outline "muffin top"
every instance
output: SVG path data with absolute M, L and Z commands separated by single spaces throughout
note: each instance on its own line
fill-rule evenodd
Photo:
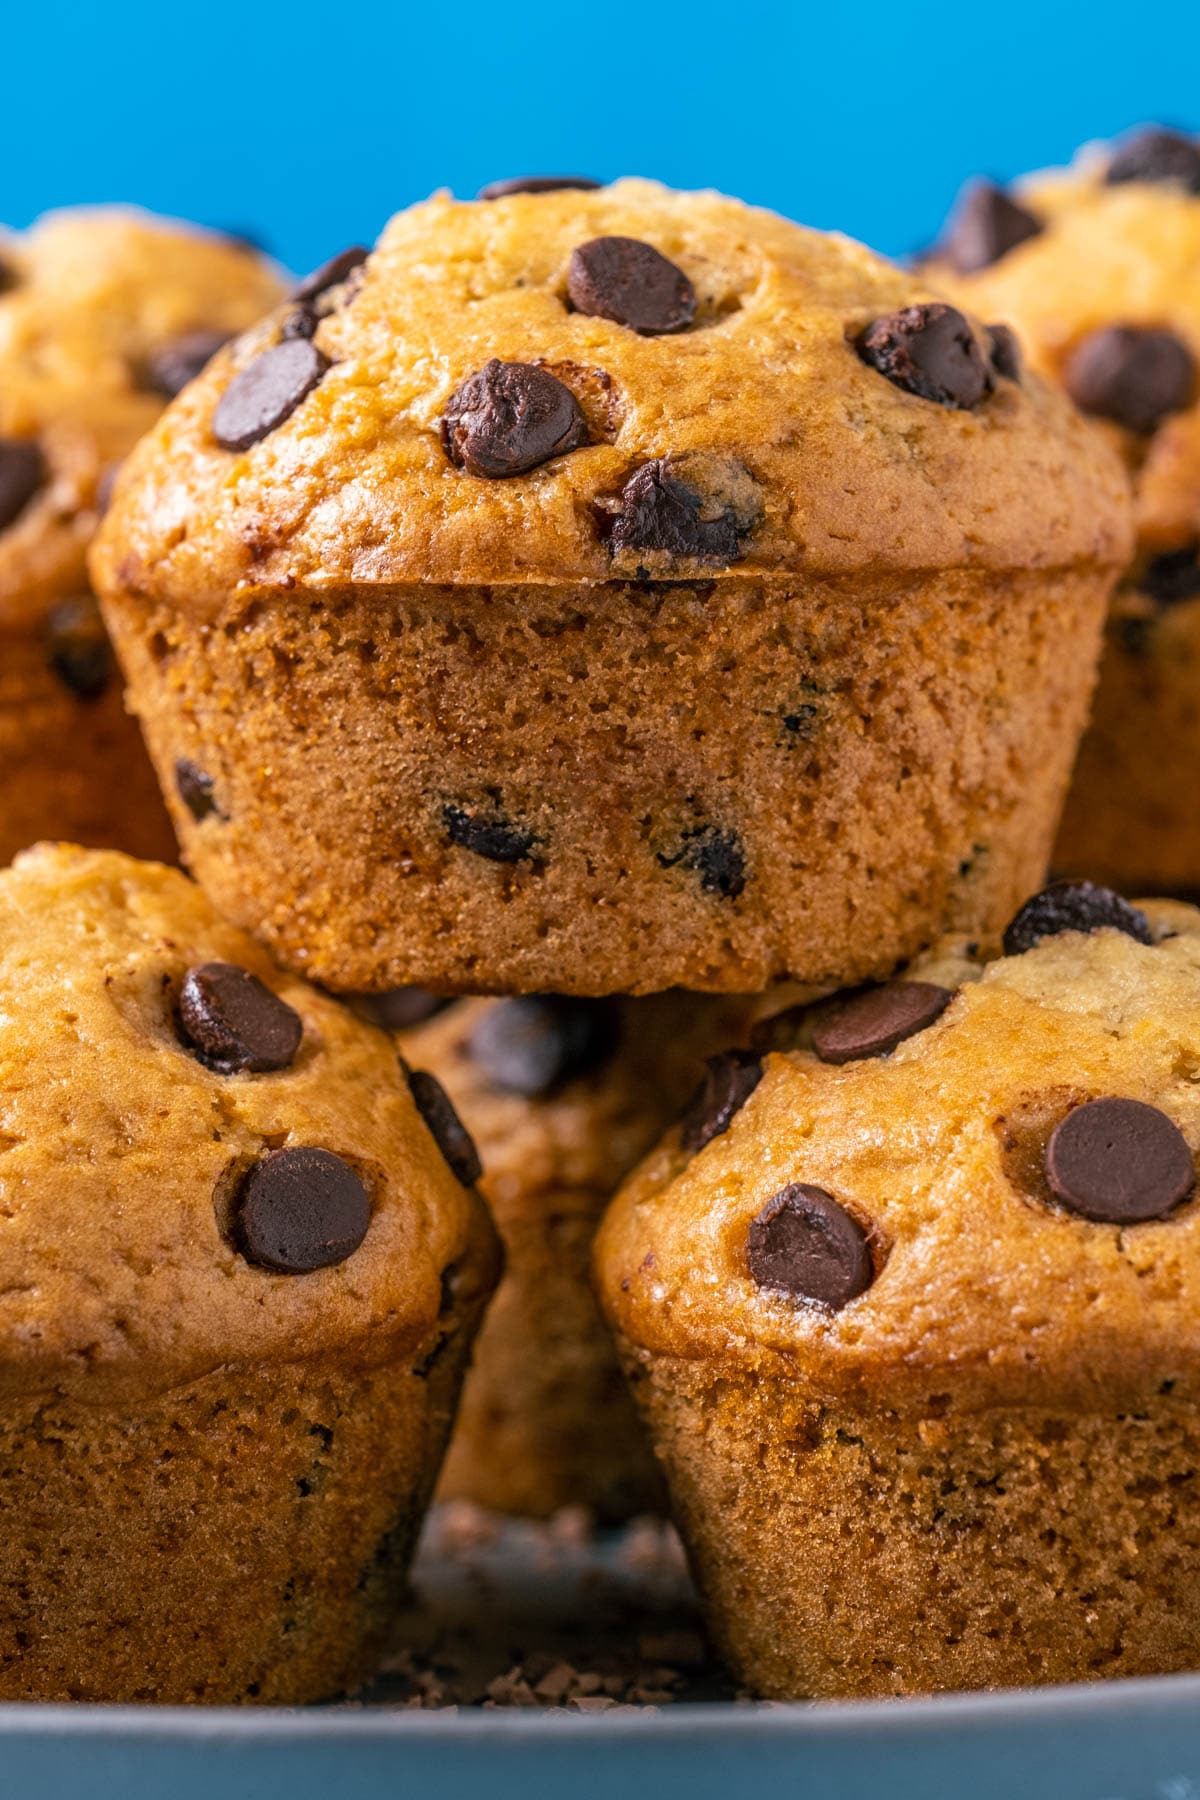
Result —
M 820 1395 L 928 1410 L 1022 1404 L 1112 1407 L 1158 1392 L 1200 1393 L 1200 1209 L 1193 1194 L 1200 1141 L 1200 912 L 1176 902 L 1135 907 L 1087 883 L 1062 884 L 1026 904 L 1007 931 L 1004 955 L 986 959 L 972 945 L 947 940 L 893 984 L 827 1000 L 768 1025 L 756 1056 L 743 1053 L 625 1185 L 606 1217 L 597 1246 L 601 1293 L 611 1320 L 633 1345 L 662 1354 L 776 1364 Z
M 1011 341 L 947 308 L 923 282 L 842 237 L 819 234 L 713 193 L 682 193 L 630 178 L 604 188 L 515 193 L 466 203 L 440 195 L 393 218 L 373 253 L 349 253 L 309 282 L 310 301 L 284 310 L 230 347 L 171 409 L 131 461 L 96 553 L 97 582 L 185 607 L 215 608 L 235 590 L 407 583 L 560 583 L 853 571 L 867 566 L 995 568 L 1123 558 L 1125 525 L 1121 470 L 1047 384 L 1021 370 Z
M 1070 168 L 1030 175 L 1008 193 L 982 181 L 965 189 L 928 273 L 963 303 L 1015 326 L 1034 366 L 1067 389 L 1122 455 L 1134 480 L 1139 559 L 1134 575 L 1152 595 L 1180 582 L 1179 553 L 1190 553 L 1193 573 L 1200 530 L 1200 141 L 1151 127 L 1108 146 L 1088 146 Z
M 46 602 L 86 587 L 85 551 L 102 509 L 105 480 L 170 399 L 222 342 L 273 307 L 282 292 L 277 271 L 250 247 L 225 237 L 125 208 L 62 210 L 45 216 L 27 232 L 0 237 L 0 624 L 21 627 L 44 610 Z
M 493 1279 L 491 1235 L 475 1192 L 471 1146 L 428 1078 L 406 1077 L 388 1037 L 327 996 L 277 970 L 247 935 L 222 923 L 196 886 L 180 873 L 113 853 L 42 844 L 0 874 L 0 1390 L 82 1386 L 93 1397 L 161 1390 L 223 1364 L 351 1353 L 373 1364 L 435 1341 L 453 1285 Z

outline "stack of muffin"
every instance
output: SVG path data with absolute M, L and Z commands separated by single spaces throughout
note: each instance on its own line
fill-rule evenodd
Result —
M 1160 439 L 1107 442 L 1054 382 L 1058 356 L 972 269 L 971 232 L 1010 251 L 1050 254 L 1007 197 L 969 202 L 930 286 L 843 239 L 643 180 L 504 182 L 472 203 L 439 197 L 392 220 L 374 251 L 346 251 L 215 355 L 131 453 L 92 552 L 91 574 L 189 869 L 58 847 L 27 853 L 0 879 L 0 1192 L 12 1262 L 1 1283 L 9 1474 L 0 1509 L 22 1519 L 0 1553 L 0 1684 L 7 1695 L 300 1700 L 343 1689 L 367 1672 L 385 1635 L 499 1259 L 507 1269 L 476 1350 L 441 1491 L 545 1514 L 581 1502 L 606 1519 L 658 1503 L 660 1465 L 723 1651 L 752 1688 L 784 1697 L 909 1691 L 1188 1667 L 1200 1653 L 1200 1441 L 1190 1205 L 1200 1139 L 1200 916 L 1173 902 L 1139 908 L 1083 879 L 1030 895 L 1043 882 L 1118 580 L 1153 589 L 1183 468 Z M 1107 378 L 1189 439 L 1161 350 Z M 1136 218 L 1200 206 L 1143 168 L 1121 196 Z M 1087 171 L 1052 190 L 1065 222 L 1117 191 Z M 1137 469 L 1143 546 L 1134 557 L 1128 470 Z

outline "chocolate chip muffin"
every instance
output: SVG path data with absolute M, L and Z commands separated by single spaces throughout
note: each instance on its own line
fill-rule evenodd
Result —
M 983 183 L 970 189 L 951 223 L 933 279 L 947 280 L 963 303 L 1013 322 L 1034 365 L 1065 388 L 1124 457 L 1136 493 L 1137 547 L 1111 611 L 1091 727 L 1084 740 L 1055 855 L 1064 871 L 1099 875 L 1130 892 L 1200 888 L 1200 813 L 1192 798 L 1200 752 L 1200 140 L 1156 129 L 1141 131 L 1112 146 L 1089 148 L 1070 170 L 1029 177 L 1012 195 Z
M 0 769 L 0 863 L 40 837 L 60 837 L 173 858 L 175 841 L 137 728 L 124 709 L 119 675 L 86 576 L 85 555 L 115 466 L 219 343 L 269 309 L 281 294 L 277 277 L 261 257 L 220 237 L 123 209 L 81 209 L 47 215 L 28 232 L 0 240 Z
M 389 1037 L 278 969 L 179 872 L 108 853 L 40 846 L 0 874 L 0 1432 L 0 1697 L 6 1700 L 304 1701 L 340 1691 L 365 1676 L 380 1648 L 440 1460 L 471 1338 L 496 1274 L 495 1238 L 471 1182 L 476 1172 L 469 1142 L 430 1076 L 404 1077 Z
M 735 1070 L 742 1098 L 670 1135 L 618 1195 L 597 1239 L 600 1294 L 658 1449 L 718 1641 L 745 1683 L 769 1697 L 851 1697 L 1043 1683 L 1194 1669 L 1200 1658 L 1200 1213 L 1193 1198 L 1200 1131 L 1200 913 L 1175 901 L 1134 907 L 1109 891 L 1074 882 L 1039 895 L 1011 921 L 1000 957 L 950 939 L 892 984 L 855 991 L 775 1023 Z
M 1046 383 L 1016 367 L 1009 344 L 865 250 L 726 199 L 629 179 L 601 189 L 556 184 L 461 204 L 442 195 L 393 219 L 373 253 L 350 252 L 307 283 L 307 295 L 219 356 L 133 457 L 92 559 L 94 574 L 192 868 L 225 912 L 333 989 L 638 994 L 669 987 L 752 993 L 785 976 L 816 983 L 885 972 L 949 926 L 997 928 L 1042 870 L 1084 710 L 1105 597 L 1129 550 L 1120 463 Z
M 410 989 L 370 1004 L 373 1015 L 398 1024 L 402 1054 L 439 1078 L 479 1147 L 484 1172 L 480 1182 L 505 1246 L 505 1273 L 476 1345 L 439 1492 L 501 1511 L 546 1516 L 566 1506 L 584 1506 L 610 1521 L 662 1507 L 662 1485 L 595 1303 L 589 1274 L 592 1238 L 605 1205 L 620 1182 L 677 1115 L 704 1075 L 703 1058 L 741 1037 L 757 1013 L 781 1003 L 674 993 L 627 1000 L 534 996 L 449 1003 Z

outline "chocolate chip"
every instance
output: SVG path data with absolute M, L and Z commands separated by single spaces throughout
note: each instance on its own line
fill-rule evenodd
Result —
M 745 854 L 739 837 L 734 831 L 711 825 L 703 825 L 684 831 L 681 849 L 673 855 L 658 854 L 657 859 L 662 868 L 681 866 L 696 872 L 703 890 L 724 899 L 735 899 L 742 893 L 746 882 Z
M 824 1189 L 798 1183 L 785 1187 L 766 1204 L 748 1228 L 747 1255 L 751 1276 L 760 1288 L 816 1303 L 836 1312 L 871 1286 L 873 1272 L 867 1237 L 855 1219 Z
M 370 1222 L 370 1199 L 358 1176 L 341 1157 L 320 1148 L 290 1147 L 270 1152 L 257 1162 L 242 1183 L 236 1203 L 233 1226 L 234 1243 L 248 1262 L 277 1273 L 302 1274 L 343 1262 L 362 1244 Z
M 331 365 L 326 357 L 309 341 L 299 338 L 285 340 L 254 357 L 231 381 L 214 410 L 212 432 L 220 446 L 233 452 L 248 449 L 282 425 L 319 383 Z
M 340 284 L 365 262 L 370 252 L 365 246 L 352 246 L 326 261 L 293 288 L 290 297 L 293 301 L 301 302 L 316 300 L 330 289 Z
M 210 330 L 198 330 L 186 334 L 161 347 L 149 355 L 138 372 L 141 385 L 167 398 L 174 398 L 200 373 L 215 354 L 229 339 L 229 334 Z
M 414 1103 L 451 1171 L 464 1186 L 471 1187 L 481 1178 L 482 1166 L 476 1146 L 441 1083 L 427 1071 L 411 1070 L 401 1061 Z
M 47 470 L 42 452 L 37 444 L 27 440 L 7 439 L 0 438 L 0 530 L 6 529 L 15 521 L 46 480 Z
M 1009 956 L 1021 954 L 1035 947 L 1044 938 L 1071 931 L 1087 933 L 1106 928 L 1118 930 L 1147 946 L 1153 943 L 1149 922 L 1144 914 L 1111 889 L 1085 880 L 1065 880 L 1053 883 L 1025 902 L 1006 928 L 1003 938 L 1004 953 Z
M 62 602 L 51 611 L 46 621 L 46 650 L 48 665 L 76 698 L 87 701 L 98 699 L 110 686 L 115 674 L 115 660 L 95 601 L 89 594 Z
M 584 446 L 589 441 L 586 420 L 571 390 L 545 370 L 523 363 L 505 363 L 493 358 L 479 371 L 467 378 L 450 398 L 440 424 L 443 447 L 452 464 L 472 475 L 492 480 L 522 474 L 559 455 Z
M 657 550 L 673 557 L 712 560 L 728 564 L 739 559 L 745 526 L 735 505 L 707 498 L 676 472 L 674 459 L 667 457 L 647 462 L 625 483 L 616 509 L 606 521 L 611 550 Z
M 1196 362 L 1187 346 L 1172 332 L 1128 326 L 1110 326 L 1093 331 L 1080 342 L 1066 363 L 1062 378 L 1073 400 L 1085 412 L 1111 420 L 1133 432 L 1144 435 L 1153 432 L 1164 418 L 1189 406 L 1196 381 Z
M 853 994 L 835 1005 L 814 1028 L 812 1041 L 815 1053 L 824 1063 L 837 1064 L 883 1055 L 936 1022 L 954 997 L 953 990 L 921 981 L 899 980 Z
M 1053 1193 L 1066 1207 L 1091 1221 L 1125 1225 L 1163 1217 L 1191 1195 L 1196 1182 L 1192 1154 L 1178 1126 L 1156 1107 L 1130 1099 L 1104 1098 L 1078 1105 L 1058 1124 L 1049 1139 L 1045 1154 L 1045 1173 Z
M 908 307 L 873 321 L 858 338 L 856 347 L 862 360 L 904 391 L 946 407 L 969 411 L 993 391 L 993 380 L 974 331 L 962 313 L 943 302 L 931 302 Z
M 685 1151 L 694 1154 L 728 1130 L 734 1118 L 757 1087 L 763 1075 L 763 1059 L 753 1050 L 733 1049 L 706 1059 L 704 1080 L 685 1111 L 681 1124 L 680 1143 Z
M 289 309 L 280 323 L 280 341 L 286 341 L 299 338 L 311 340 L 321 320 L 315 309 L 308 304 L 299 303 Z
M 180 1034 L 206 1066 L 220 1073 L 279 1071 L 291 1065 L 301 1042 L 302 1022 L 295 1010 L 270 990 L 255 974 L 239 966 L 223 962 L 209 962 L 189 969 L 181 988 L 179 1007 Z
M 377 994 L 361 994 L 348 997 L 349 1003 L 357 1014 L 382 1029 L 392 1031 L 409 1029 L 427 1021 L 455 1003 L 451 998 L 437 995 L 418 987 L 408 987 Z
M 1111 158 L 1105 177 L 1107 184 L 1119 184 L 1133 181 L 1178 184 L 1193 193 L 1200 194 L 1200 142 L 1183 134 L 1160 127 L 1151 127 L 1127 137 Z
M 453 844 L 490 861 L 508 864 L 532 858 L 532 852 L 540 840 L 533 832 L 510 821 L 494 807 L 488 811 L 448 803 L 443 807 L 442 816 L 446 831 Z
M 960 197 L 946 235 L 939 248 L 941 254 L 960 274 L 970 274 L 991 266 L 1020 244 L 1041 234 L 1044 228 L 1037 216 L 1013 200 L 1002 188 L 991 182 L 981 180 L 969 184 Z
M 996 323 L 986 327 L 990 343 L 990 359 L 993 370 L 997 376 L 1016 382 L 1021 380 L 1023 364 L 1020 342 L 1014 330 L 1005 323 Z
M 212 778 L 188 758 L 178 758 L 174 767 L 175 780 L 178 794 L 195 821 L 199 822 L 212 815 L 221 816 L 214 795 L 214 783 Z
M 565 190 L 595 191 L 603 185 L 599 182 L 584 176 L 529 176 L 495 181 L 481 188 L 476 196 L 479 201 L 490 201 L 517 194 L 537 194 Z
M 697 308 L 694 287 L 685 273 L 650 244 L 624 236 L 599 237 L 575 248 L 570 257 L 567 280 L 568 298 L 577 312 L 610 320 L 645 336 L 663 335 L 685 330 L 692 322 Z
M 497 1002 L 483 1016 L 469 1038 L 469 1050 L 495 1087 L 530 1098 L 542 1098 L 569 1082 L 598 1071 L 615 1053 L 619 1036 L 619 1013 L 614 1001 L 533 994 Z
M 1141 591 L 1147 594 L 1161 605 L 1173 605 L 1200 595 L 1200 544 L 1190 544 L 1184 548 L 1155 557 L 1147 564 L 1137 585 Z

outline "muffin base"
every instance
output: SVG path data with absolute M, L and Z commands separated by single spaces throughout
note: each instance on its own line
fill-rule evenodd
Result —
M 450 991 L 646 992 L 674 985 L 713 991 L 759 991 L 783 976 L 825 985 L 885 974 L 943 930 L 996 933 L 1042 875 L 1087 703 L 1109 576 L 1089 566 L 1008 574 L 958 571 L 852 580 L 668 582 L 517 588 L 426 587 L 235 593 L 215 618 L 191 617 L 121 592 L 107 596 L 106 613 L 191 868 L 225 914 L 260 937 L 281 961 L 336 990 L 377 990 L 416 983 Z M 211 778 L 213 807 L 197 821 L 177 795 L 175 766 L 184 757 Z
M 1169 1673 L 1200 1665 L 1200 1409 L 1163 1395 L 1125 1415 L 1032 1409 L 956 1414 L 934 1399 L 924 1417 L 820 1403 L 777 1375 L 659 1357 L 640 1358 L 626 1347 L 627 1367 L 667 1473 L 676 1518 L 685 1539 L 716 1644 L 745 1684 L 770 1698 L 864 1698 Z

